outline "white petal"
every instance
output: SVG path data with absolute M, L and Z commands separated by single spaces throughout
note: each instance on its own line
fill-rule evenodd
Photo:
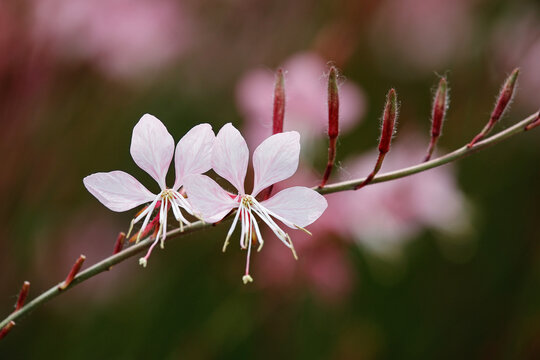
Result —
M 212 149 L 215 137 L 210 124 L 201 124 L 194 127 L 181 138 L 177 145 L 175 153 L 175 164 L 176 180 L 173 188 L 176 190 L 182 185 L 184 178 L 192 174 L 201 174 L 211 169 L 212 165 Z
M 154 200 L 156 196 L 149 191 L 137 180 L 133 176 L 121 171 L 114 171 L 106 173 L 96 173 L 88 176 L 83 179 L 83 183 L 90 193 L 94 195 L 101 203 L 113 211 L 120 212 L 126 211 L 144 203 Z
M 244 194 L 244 181 L 247 171 L 249 156 L 249 151 L 246 143 L 240 132 L 231 124 L 229 123 L 221 128 L 216 137 L 213 148 L 212 159 L 212 166 L 215 172 L 230 182 L 242 194 Z
M 255 197 L 260 191 L 269 186 L 292 176 L 296 171 L 298 167 L 300 148 L 300 136 L 298 132 L 293 131 L 273 135 L 269 137 L 260 144 L 254 152 L 253 156 L 254 178 L 254 188 L 252 194 Z
M 300 227 L 304 227 L 312 223 L 320 217 L 327 207 L 327 201 L 323 196 L 313 190 L 306 187 L 290 187 L 279 192 L 266 201 L 261 202 L 262 206 L 291 223 Z M 285 224 L 291 227 L 289 224 Z
M 202 217 L 207 222 L 212 223 L 220 220 L 232 209 L 238 206 L 238 202 L 234 201 L 228 193 L 218 184 L 213 180 L 207 176 L 203 175 L 190 175 L 185 178 L 184 185 L 189 201 L 193 208 L 194 214 Z
M 144 170 L 156 180 L 162 189 L 165 189 L 165 178 L 173 156 L 174 150 L 174 140 L 162 122 L 153 115 L 145 114 L 134 127 L 130 151 L 132 157 L 137 165 Z

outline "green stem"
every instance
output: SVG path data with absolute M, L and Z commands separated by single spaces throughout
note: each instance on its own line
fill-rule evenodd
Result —
M 84 270 L 77 274 L 69 286 L 63 290 L 59 290 L 58 283 L 29 302 L 17 311 L 12 313 L 0 322 L 0 330 L 10 322 L 16 320 L 41 305 L 81 283 L 107 270 L 112 266 L 134 256 L 148 248 L 154 240 L 147 238 L 138 243 L 125 249 L 120 252 L 105 259 Z M 484 140 L 477 143 L 471 148 L 465 146 L 453 152 L 433 160 L 413 166 L 395 171 L 382 174 L 375 177 L 369 184 L 379 183 L 398 179 L 431 169 L 457 160 L 515 135 L 526 131 L 526 126 L 538 118 L 539 114 L 535 113 L 516 124 Z M 329 185 L 321 189 L 317 187 L 312 189 L 322 194 L 328 194 L 342 191 L 353 190 L 355 187 L 363 182 L 366 178 L 361 178 Z M 199 230 L 214 226 L 214 224 L 204 223 L 199 221 L 185 227 L 182 233 L 178 228 L 167 233 L 168 240 Z

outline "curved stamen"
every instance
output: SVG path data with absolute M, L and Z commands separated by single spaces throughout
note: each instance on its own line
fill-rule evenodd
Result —
M 259 246 L 257 250 L 258 252 L 261 251 L 262 248 L 264 244 L 264 240 L 263 239 L 257 222 L 255 218 L 253 218 L 253 225 L 256 233 L 257 239 L 259 243 Z
M 154 208 L 158 200 L 161 196 L 161 194 L 160 193 L 148 208 L 147 210 L 150 209 L 147 214 L 141 228 L 141 230 L 139 230 L 136 241 L 137 244 L 140 240 L 142 233 L 146 227 L 149 221 L 154 210 Z M 160 209 L 162 204 L 161 202 Z
M 240 207 L 237 211 L 231 226 L 228 232 L 223 246 L 222 251 L 225 252 L 227 247 L 229 243 L 229 240 L 233 233 L 237 224 L 239 216 L 240 216 Z
M 151 214 L 153 212 L 155 205 L 160 198 L 160 194 L 158 194 L 151 204 L 144 209 L 134 220 L 133 218 L 130 224 L 130 227 L 126 236 L 128 239 L 130 235 L 134 225 L 136 223 L 142 218 L 146 215 Z M 142 228 L 143 230 L 146 225 L 145 223 Z
M 164 228 L 163 232 L 160 245 L 161 249 L 164 249 L 164 244 L 167 234 L 167 223 L 168 209 L 168 205 L 169 199 L 167 198 L 165 198 L 165 202 L 164 206 L 162 222 L 163 230 Z

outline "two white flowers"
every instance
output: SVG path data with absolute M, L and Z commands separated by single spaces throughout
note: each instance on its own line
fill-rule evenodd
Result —
M 139 260 L 144 267 L 154 247 L 161 240 L 162 248 L 167 234 L 167 217 L 170 208 L 181 229 L 189 223 L 182 211 L 210 223 L 216 223 L 235 210 L 234 219 L 225 241 L 224 251 L 237 224 L 241 223 L 240 246 L 247 251 L 246 269 L 243 278 L 244 284 L 253 281 L 249 273 L 249 266 L 252 244 L 257 241 L 259 251 L 263 244 L 263 238 L 255 215 L 268 226 L 277 237 L 296 255 L 290 237 L 275 220 L 288 227 L 302 230 L 321 216 L 327 206 L 326 198 L 307 187 L 296 186 L 283 190 L 266 200 L 260 200 L 256 198 L 264 189 L 293 175 L 298 167 L 300 149 L 299 134 L 294 131 L 272 135 L 262 142 L 253 153 L 254 186 L 249 195 L 245 193 L 244 182 L 248 169 L 249 151 L 246 142 L 238 130 L 228 123 L 215 136 L 210 124 L 201 124 L 194 127 L 180 139 L 175 150 L 173 138 L 161 121 L 151 115 L 147 114 L 142 117 L 133 130 L 130 152 L 135 163 L 157 181 L 161 190 L 156 194 L 151 192 L 132 176 L 122 171 L 92 174 L 83 179 L 86 187 L 101 203 L 113 211 L 122 212 L 146 203 L 151 203 L 133 219 L 130 230 L 136 222 L 143 221 L 137 240 L 149 222 L 156 208 L 157 232 L 154 241 L 145 257 Z M 235 193 L 226 191 L 211 178 L 203 174 L 212 169 L 236 188 Z M 166 186 L 165 179 L 174 154 L 176 180 L 172 188 Z

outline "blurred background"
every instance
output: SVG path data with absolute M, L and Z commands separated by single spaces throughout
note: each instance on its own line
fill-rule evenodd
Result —
M 396 87 L 401 105 L 398 132 L 382 171 L 416 164 L 422 160 L 429 141 L 429 116 L 434 87 L 443 74 L 450 82 L 450 108 L 436 155 L 466 144 L 486 123 L 501 83 L 514 67 L 521 66 L 520 84 L 511 111 L 495 129 L 500 130 L 538 110 L 540 99 L 540 6 L 536 1 L 442 0 L 319 1 L 91 0 L 0 0 L 0 275 L 0 308 L 6 316 L 12 309 L 23 280 L 31 281 L 30 298 L 62 280 L 79 254 L 87 255 L 86 267 L 111 254 L 118 231 L 126 231 L 135 210 L 120 214 L 109 211 L 84 189 L 82 178 L 97 171 L 125 170 L 155 191 L 155 182 L 132 162 L 129 151 L 132 128 L 145 112 L 161 118 L 177 142 L 190 127 L 202 122 L 211 123 L 215 131 L 229 121 L 242 130 L 252 149 L 271 132 L 272 91 L 275 68 L 285 68 L 287 101 L 285 128 L 301 131 L 303 145 L 299 172 L 287 184 L 314 186 L 320 181 L 327 155 L 325 89 L 329 61 L 341 70 L 341 131 L 337 167 L 330 182 L 366 176 L 375 162 L 379 123 L 387 89 Z M 221 226 L 168 242 L 165 250 L 156 250 L 145 270 L 133 258 L 73 289 L 22 319 L 0 345 L 1 359 L 237 359 L 241 358 L 352 359 L 540 359 L 540 200 L 539 135 L 536 131 L 522 135 L 459 162 L 412 177 L 328 197 L 329 210 L 310 228 L 313 237 L 290 231 L 300 258 L 297 262 L 280 242 L 268 234 L 264 250 L 252 256 L 254 283 L 245 287 L 241 281 L 245 258 L 236 241 L 224 255 L 220 251 L 227 227 Z

